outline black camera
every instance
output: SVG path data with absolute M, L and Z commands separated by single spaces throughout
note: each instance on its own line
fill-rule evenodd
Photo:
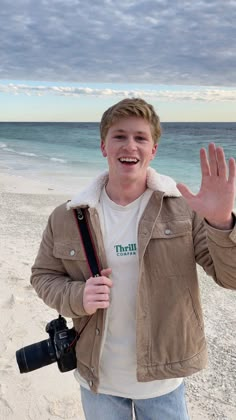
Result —
M 53 363 L 57 362 L 59 370 L 62 372 L 66 372 L 76 368 L 76 361 L 75 346 L 79 337 L 74 328 L 68 329 L 65 318 L 64 319 L 60 314 L 58 318 L 53 320 L 46 325 L 46 331 L 49 335 L 49 339 L 44 340 L 22 348 L 16 351 L 16 357 L 20 373 L 26 373 L 40 368 Z

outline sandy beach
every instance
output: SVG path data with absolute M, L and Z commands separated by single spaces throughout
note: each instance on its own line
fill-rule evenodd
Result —
M 48 338 L 45 329 L 47 323 L 58 315 L 38 298 L 29 281 L 31 268 L 38 249 L 42 233 L 49 215 L 55 206 L 70 198 L 69 194 L 64 194 L 38 182 L 18 177 L 2 174 L 0 178 L 1 208 L 0 215 L 1 225 L 0 242 L 1 246 L 0 259 L 1 280 L 0 313 L 0 420 L 55 420 L 59 419 L 76 420 L 84 420 L 80 399 L 80 390 L 72 372 L 60 373 L 55 363 L 51 365 L 27 374 L 20 374 L 15 357 L 15 351 L 22 347 Z M 209 349 L 209 368 L 191 377 L 186 380 L 187 396 L 190 417 L 192 420 L 205 419 L 231 420 L 236 419 L 236 395 L 235 318 L 236 296 L 234 292 L 220 288 L 199 268 L 206 333 Z M 68 327 L 72 323 L 68 318 Z

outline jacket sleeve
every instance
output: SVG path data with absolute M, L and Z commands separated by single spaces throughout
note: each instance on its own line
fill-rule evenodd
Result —
M 201 219 L 200 220 L 195 213 L 193 225 L 193 235 L 195 254 L 196 262 L 203 267 L 203 268 L 208 275 L 212 276 L 216 283 L 220 286 L 229 289 L 236 289 L 236 223 L 232 230 L 219 230 L 212 227 L 205 221 Z M 234 214 L 234 221 L 236 220 Z
M 38 296 L 50 307 L 57 310 L 63 316 L 72 318 L 81 317 L 88 314 L 84 311 L 83 304 L 83 295 L 85 283 L 84 281 L 73 281 L 68 275 L 60 258 L 54 258 L 53 251 L 54 240 L 52 226 L 52 219 L 53 215 L 51 215 L 43 235 L 37 257 L 32 268 L 32 273 L 30 281 Z

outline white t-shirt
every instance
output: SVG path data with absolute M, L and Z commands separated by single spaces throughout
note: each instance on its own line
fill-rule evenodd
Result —
M 112 270 L 111 278 L 113 282 L 110 296 L 111 300 L 107 315 L 107 319 L 101 353 L 99 374 L 100 380 L 98 392 L 113 395 L 135 399 L 143 399 L 156 397 L 171 392 L 181 384 L 183 378 L 178 378 L 163 380 L 157 380 L 149 382 L 138 382 L 136 376 L 136 300 L 138 281 L 138 248 L 137 237 L 139 220 L 153 191 L 148 188 L 144 194 L 130 204 L 123 206 L 116 204 L 108 197 L 104 188 L 101 194 L 98 211 L 100 217 L 104 242 L 108 265 Z M 89 388 L 86 382 L 80 378 L 81 385 Z

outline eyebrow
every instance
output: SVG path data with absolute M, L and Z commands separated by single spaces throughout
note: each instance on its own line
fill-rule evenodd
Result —
M 115 133 L 116 132 L 121 133 L 125 133 L 128 131 L 126 130 L 120 129 L 116 129 L 112 132 Z M 140 134 L 147 135 L 148 133 L 144 131 L 136 131 L 135 134 Z

